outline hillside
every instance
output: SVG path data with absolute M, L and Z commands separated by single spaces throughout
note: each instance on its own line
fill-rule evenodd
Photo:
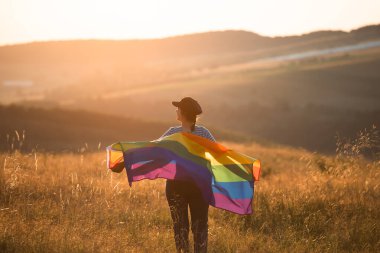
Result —
M 20 149 L 24 151 L 30 151 L 34 149 L 41 151 L 76 151 L 80 150 L 95 151 L 102 149 L 106 146 L 118 141 L 136 141 L 153 140 L 158 138 L 171 126 L 180 124 L 174 122 L 152 121 L 133 118 L 120 117 L 104 114 L 76 110 L 50 109 L 32 108 L 17 106 L 0 106 L 0 118 L 5 119 L 0 121 L 0 150 L 9 150 Z M 210 128 L 217 140 L 226 140 L 245 141 L 245 137 L 238 134 L 226 131 Z
M 347 32 L 335 31 L 323 31 L 297 36 L 269 38 L 245 31 L 224 31 L 185 35 L 153 40 L 109 41 L 88 40 L 38 42 L 0 47 L 0 104 L 15 104 L 50 109 L 59 108 L 64 111 L 80 110 L 111 115 L 128 125 L 124 118 L 161 122 L 167 126 L 177 124 L 174 109 L 170 102 L 185 96 L 193 96 L 200 102 L 204 110 L 200 121 L 218 134 L 221 139 L 224 135 L 217 131 L 234 132 L 242 140 L 252 140 L 306 148 L 314 152 L 335 153 L 334 135 L 339 134 L 349 137 L 354 135 L 358 130 L 373 125 L 379 125 L 380 103 L 378 98 L 380 94 L 380 53 L 379 24 Z M 89 140 L 94 148 L 102 139 L 96 139 L 102 135 L 106 141 L 113 139 L 106 125 L 98 124 L 104 129 L 76 142 L 75 147 Z M 13 126 L 9 123 L 6 130 L 12 132 L 21 125 L 20 121 L 5 121 L 19 123 Z M 132 138 L 142 138 L 131 129 Z M 149 138 L 154 137 L 147 132 L 140 132 Z M 124 136 L 121 130 L 114 136 Z M 375 46 L 365 47 L 369 42 Z M 85 127 L 92 128 L 94 124 Z
M 175 116 L 175 111 L 170 102 L 184 96 L 192 96 L 198 99 L 205 111 L 201 117 L 204 124 L 227 130 L 239 132 L 254 140 L 268 141 L 291 146 L 307 148 L 312 151 L 335 153 L 335 145 L 334 136 L 338 134 L 348 137 L 353 136 L 358 130 L 373 125 L 380 126 L 380 71 L 380 50 L 371 50 L 366 52 L 346 54 L 333 57 L 314 58 L 310 60 L 289 62 L 276 67 L 265 68 L 257 67 L 232 71 L 226 71 L 175 82 L 159 83 L 146 88 L 126 89 L 122 91 L 111 91 L 95 97 L 77 95 L 87 93 L 82 89 L 62 90 L 60 94 L 67 92 L 71 95 L 71 102 L 62 106 L 66 108 L 77 108 L 122 116 L 145 117 L 156 120 L 172 120 Z M 50 96 L 52 102 L 56 101 L 59 97 L 59 93 Z
M 102 62 L 114 62 L 118 63 L 131 61 L 136 62 L 197 57 L 201 55 L 206 55 L 210 56 L 215 55 L 220 56 L 227 54 L 243 52 L 248 53 L 275 48 L 279 53 L 278 46 L 282 50 L 301 51 L 305 49 L 326 48 L 348 44 L 354 44 L 363 41 L 376 40 L 380 39 L 380 25 L 373 25 L 348 32 L 336 31 L 319 31 L 299 36 L 277 37 L 269 37 L 261 36 L 252 32 L 236 30 L 217 31 L 177 36 L 160 39 L 132 40 L 83 40 L 35 42 L 20 44 L 0 46 L 0 63 L 80 63 L 84 64 Z
M 179 80 L 188 72 L 214 68 L 218 66 L 222 66 L 250 61 L 271 56 L 281 55 L 308 50 L 328 48 L 376 40 L 380 39 L 380 25 L 373 25 L 348 32 L 334 31 L 315 32 L 301 36 L 279 37 L 264 37 L 248 31 L 228 30 L 178 36 L 161 39 L 141 40 L 84 40 L 36 42 L 4 46 L 0 46 L 0 81 L 17 79 L 30 80 L 34 82 L 34 91 L 49 90 L 60 86 L 77 85 L 91 87 L 97 90 L 104 91 L 107 85 L 111 85 L 115 89 L 135 87 L 154 82 Z

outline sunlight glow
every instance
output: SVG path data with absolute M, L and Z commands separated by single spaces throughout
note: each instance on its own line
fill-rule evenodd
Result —
M 240 29 L 256 32 L 263 35 L 272 36 L 299 34 L 322 29 L 339 29 L 348 30 L 369 24 L 380 23 L 380 1 L 374 0 L 337 0 L 333 1 L 325 0 L 316 1 L 312 0 L 290 0 L 286 1 L 266 0 L 236 0 L 232 1 L 219 0 L 199 1 L 167 0 L 155 1 L 141 0 L 137 1 L 123 0 L 80 0 L 53 1 L 49 0 L 0 0 L 0 44 L 14 43 L 38 40 L 77 39 L 91 38 L 112 39 L 156 38 L 215 30 Z

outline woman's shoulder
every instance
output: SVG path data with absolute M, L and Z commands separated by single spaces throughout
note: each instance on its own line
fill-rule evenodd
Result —
M 200 128 L 198 129 L 207 130 L 208 131 L 207 127 L 203 126 L 205 125 L 199 124 L 201 125 L 196 124 L 196 127 Z
M 200 135 L 201 135 L 215 142 L 216 142 L 215 138 L 214 137 L 208 129 L 208 128 L 202 125 L 199 125 L 198 131 L 200 131 Z
M 182 127 L 179 125 L 175 125 L 177 126 L 172 126 L 169 128 L 172 133 L 175 133 L 181 131 Z
M 209 131 L 204 125 L 200 124 L 195 124 L 195 131 Z M 176 131 L 180 131 L 182 130 L 182 126 L 180 125 L 174 125 L 176 126 L 171 126 L 169 129 L 174 132 Z

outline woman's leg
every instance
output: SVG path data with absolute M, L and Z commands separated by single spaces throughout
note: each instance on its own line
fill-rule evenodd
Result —
M 167 180 L 166 187 L 166 195 L 170 210 L 171 216 L 173 221 L 174 235 L 176 246 L 177 252 L 189 252 L 189 231 L 188 208 L 188 203 L 184 197 L 179 190 L 178 182 Z
M 194 253 L 203 252 L 207 252 L 208 236 L 208 212 L 209 204 L 205 202 L 201 193 L 199 189 L 197 188 L 193 190 L 193 193 L 189 197 L 189 203 L 191 218 L 191 227 L 193 235 L 194 241 Z

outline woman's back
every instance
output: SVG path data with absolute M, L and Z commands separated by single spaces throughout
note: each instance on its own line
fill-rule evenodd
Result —
M 195 134 L 211 140 L 215 142 L 216 142 L 215 138 L 213 136 L 207 128 L 201 125 L 199 125 L 195 124 L 195 128 L 193 132 L 190 133 Z M 183 131 L 183 130 L 182 126 L 172 126 L 174 127 L 170 127 L 160 138 L 179 132 Z

